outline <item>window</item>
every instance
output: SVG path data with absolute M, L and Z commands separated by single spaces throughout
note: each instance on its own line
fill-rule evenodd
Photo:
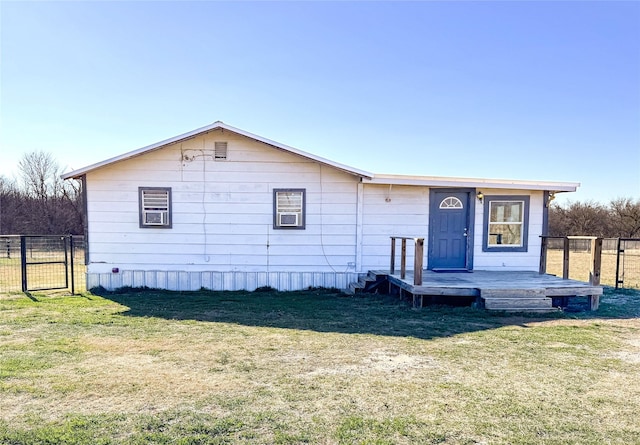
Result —
M 273 225 L 274 229 L 305 229 L 305 189 L 274 189 L 274 221 Z
M 456 197 L 445 197 L 441 202 L 439 206 L 440 209 L 463 209 L 463 205 L 461 201 Z
M 171 188 L 139 187 L 140 228 L 171 228 L 172 223 L 171 218 Z
M 527 252 L 529 201 L 529 196 L 485 196 L 484 201 L 484 236 L 483 251 L 500 251 Z

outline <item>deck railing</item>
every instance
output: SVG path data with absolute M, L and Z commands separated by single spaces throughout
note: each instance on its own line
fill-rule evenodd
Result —
M 602 250 L 603 238 L 588 236 L 574 236 L 562 237 L 542 236 L 541 251 L 539 269 L 540 274 L 546 273 L 547 265 L 547 252 L 550 239 L 563 239 L 563 256 L 562 279 L 569 279 L 570 249 L 570 240 L 590 240 L 590 245 L 591 257 L 589 275 L 589 283 L 594 286 L 599 286 L 600 282 L 602 265 Z M 400 267 L 400 278 L 405 280 L 406 272 L 407 240 L 414 240 L 414 265 L 413 269 L 414 279 L 414 285 L 422 285 L 423 255 L 424 257 L 424 238 L 420 237 L 391 236 L 390 274 L 395 274 L 396 254 L 396 240 L 401 240 Z
M 414 275 L 414 285 L 422 285 L 422 277 L 424 246 L 424 238 L 416 237 L 401 237 L 391 237 L 391 248 L 390 271 L 391 276 L 395 273 L 396 245 L 396 240 L 401 240 L 401 265 L 400 267 L 401 279 L 404 279 L 406 275 L 406 262 L 407 240 L 414 240 L 414 267 L 413 271 Z
M 590 240 L 590 245 L 591 259 L 589 265 L 589 283 L 594 286 L 600 286 L 602 263 L 602 252 L 603 238 L 588 236 L 571 236 L 563 237 L 541 236 L 542 240 L 541 247 L 541 252 L 539 270 L 540 275 L 546 273 L 547 267 L 547 253 L 549 249 L 549 240 L 554 239 L 563 239 L 563 250 L 562 279 L 569 279 L 570 253 L 570 240 Z

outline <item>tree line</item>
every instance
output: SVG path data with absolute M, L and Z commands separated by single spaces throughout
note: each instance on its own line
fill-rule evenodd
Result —
M 606 238 L 640 238 L 640 198 L 633 199 L 629 198 L 618 198 L 611 200 L 607 205 L 591 201 L 583 202 L 569 202 L 563 205 L 552 203 L 549 209 L 549 236 L 569 236 L 573 235 L 596 236 Z
M 16 179 L 0 176 L 0 234 L 83 234 L 84 230 L 82 194 L 79 181 L 71 180 L 63 181 L 61 177 L 62 169 L 50 153 L 38 151 L 24 155 L 18 163 Z M 552 202 L 549 209 L 549 235 L 554 236 L 583 235 L 611 238 L 640 238 L 640 198 L 617 198 L 606 204 L 591 201 L 583 202 L 569 202 L 562 205 Z
M 51 154 L 40 151 L 24 154 L 18 164 L 16 177 L 12 178 L 0 175 L 0 235 L 7 235 L 27 234 L 32 235 L 84 234 L 84 230 L 82 193 L 79 182 L 72 180 L 65 181 L 61 179 L 62 170 Z

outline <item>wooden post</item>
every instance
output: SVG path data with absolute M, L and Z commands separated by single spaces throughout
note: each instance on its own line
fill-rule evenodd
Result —
M 414 285 L 422 285 L 422 276 L 423 260 L 424 242 L 424 238 L 415 238 L 414 267 Z
M 599 286 L 601 277 L 602 252 L 603 238 L 596 238 L 591 240 L 591 260 L 589 278 L 589 283 L 593 286 Z
M 406 238 L 402 238 L 401 241 L 401 279 L 404 279 L 406 275 Z
M 395 237 L 391 237 L 391 250 L 390 269 L 390 275 L 393 275 L 395 272 Z
M 569 258 L 570 254 L 569 247 L 569 238 L 565 237 L 564 239 L 563 254 L 563 279 L 568 279 L 569 277 Z
M 407 241 L 407 239 L 413 239 L 414 243 L 414 285 L 421 285 L 423 276 L 422 272 L 424 259 L 424 238 L 394 237 L 391 237 L 391 248 L 390 271 L 391 276 L 395 273 L 395 241 L 399 238 L 401 241 L 401 251 L 400 278 L 405 280 L 406 274 Z
M 593 286 L 599 286 L 601 277 L 602 251 L 603 238 L 595 238 L 591 240 L 591 260 L 589 276 L 589 283 Z M 593 311 L 598 310 L 600 295 L 591 295 L 589 298 L 589 310 Z
M 541 239 L 541 248 L 539 268 L 539 274 L 546 274 L 547 264 L 548 241 L 548 239 L 546 236 L 542 236 Z
M 592 296 L 588 296 L 589 300 L 589 309 L 590 311 L 594 311 L 598 310 L 599 306 L 599 300 L 600 296 L 598 295 L 590 295 Z

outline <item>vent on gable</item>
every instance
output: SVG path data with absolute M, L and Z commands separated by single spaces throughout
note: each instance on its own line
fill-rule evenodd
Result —
M 226 160 L 227 158 L 227 142 L 215 142 L 214 157 L 215 160 Z

